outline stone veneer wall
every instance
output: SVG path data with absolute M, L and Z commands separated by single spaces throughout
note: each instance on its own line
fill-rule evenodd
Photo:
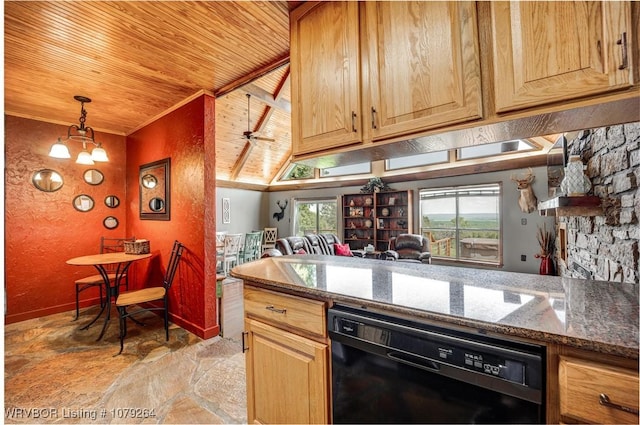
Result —
M 586 277 L 575 264 L 587 269 L 593 279 L 620 282 L 640 283 L 639 259 L 640 227 L 637 222 L 640 217 L 640 122 L 621 125 L 601 128 L 580 134 L 584 137 L 568 141 L 568 154 L 580 155 L 587 168 L 585 172 L 592 182 L 592 193 L 602 199 L 604 215 L 592 217 L 582 217 L 578 216 L 560 217 L 558 221 L 566 223 L 567 237 L 567 263 L 557 261 L 559 276 Z

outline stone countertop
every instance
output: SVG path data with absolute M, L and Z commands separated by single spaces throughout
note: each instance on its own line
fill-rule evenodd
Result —
M 449 266 L 430 265 L 311 254 L 267 258 L 239 265 L 230 272 L 232 276 L 259 284 L 266 288 L 308 297 L 329 300 L 339 304 L 372 308 L 393 313 L 409 314 L 413 317 L 457 325 L 545 342 L 552 342 L 593 351 L 638 359 L 639 348 L 639 296 L 638 285 Z

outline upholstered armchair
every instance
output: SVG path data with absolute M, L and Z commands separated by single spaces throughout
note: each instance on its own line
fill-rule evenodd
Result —
M 383 259 L 399 261 L 406 261 L 426 263 L 431 264 L 430 241 L 421 235 L 413 234 L 401 234 L 396 237 L 389 240 L 389 249 L 382 254 L 381 257 Z

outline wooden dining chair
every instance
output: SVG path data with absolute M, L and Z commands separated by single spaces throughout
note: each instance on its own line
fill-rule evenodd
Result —
M 75 281 L 76 291 L 76 315 L 74 319 L 76 321 L 79 317 L 79 297 L 81 292 L 92 287 L 98 287 L 100 296 L 100 305 L 103 306 L 105 301 L 103 294 L 104 278 L 99 274 L 95 274 Z M 100 253 L 123 252 L 124 250 L 124 242 L 130 242 L 135 241 L 135 237 L 127 238 L 111 238 L 101 237 L 100 242 Z M 107 265 L 105 268 L 111 282 L 115 281 L 116 276 L 114 266 Z M 128 289 L 128 277 L 126 273 L 123 275 L 125 288 Z M 108 288 L 104 288 L 106 292 Z
M 244 244 L 241 251 L 239 255 L 240 261 L 242 263 L 252 261 L 258 259 L 262 252 L 261 247 L 263 236 L 263 231 L 256 231 L 252 232 L 249 232 L 246 234 Z
M 238 262 L 242 241 L 243 234 L 226 234 L 224 241 L 224 247 L 222 253 L 217 255 L 217 261 L 222 263 L 223 274 L 227 276 L 230 268 L 232 264 L 237 264 Z
M 142 326 L 143 324 L 132 317 L 133 316 L 148 311 L 163 311 L 165 332 L 167 342 L 169 339 L 168 315 L 169 305 L 168 292 L 173 282 L 178 266 L 180 260 L 184 250 L 184 246 L 177 239 L 174 243 L 163 281 L 162 286 L 152 287 L 148 287 L 141 289 L 121 292 L 116 299 L 116 306 L 119 314 L 120 332 L 120 350 L 118 354 L 122 354 L 124 341 L 127 331 L 127 319 L 129 318 Z M 127 312 L 127 308 L 138 304 L 140 308 Z M 144 307 L 139 305 L 144 303 Z M 157 303 L 161 303 L 160 307 Z
M 262 245 L 262 249 L 263 253 L 266 250 L 270 249 L 275 248 L 277 237 L 277 228 L 273 228 L 268 227 L 264 228 L 264 240 Z

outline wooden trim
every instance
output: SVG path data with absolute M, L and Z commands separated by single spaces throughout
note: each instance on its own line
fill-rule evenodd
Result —
M 241 87 L 242 86 L 252 82 L 282 66 L 289 63 L 289 53 L 279 58 L 274 61 L 273 62 L 255 70 L 245 76 L 226 85 L 217 90 L 214 94 L 215 97 L 221 97 Z
M 240 189 L 256 191 L 265 192 L 269 191 L 269 187 L 265 184 L 261 184 L 241 182 L 221 180 L 216 180 L 216 188 L 223 188 Z
M 293 161 L 313 166 L 324 167 L 385 159 L 392 156 L 396 157 L 515 139 L 527 139 L 533 136 L 545 135 L 589 128 L 594 128 L 638 121 L 640 85 L 627 90 L 610 95 L 589 98 L 548 107 L 535 114 L 530 110 L 505 114 L 500 116 L 444 128 L 435 129 L 419 134 L 400 136 L 392 139 L 295 156 Z
M 200 96 L 205 95 L 213 96 L 213 93 L 207 90 L 199 90 L 199 91 L 177 103 L 159 114 L 151 118 L 134 128 L 126 134 L 128 136 L 143 128 L 174 111 L 185 105 L 189 103 Z
M 4 111 L 4 115 L 12 116 L 48 123 L 69 127 L 71 124 L 75 124 L 74 122 L 54 120 L 50 119 L 43 118 L 35 115 L 30 114 L 26 114 L 10 111 Z M 112 134 L 122 136 L 128 135 L 124 132 L 121 132 L 94 127 L 92 127 L 96 133 L 101 133 Z
M 487 163 L 477 163 L 455 167 L 425 171 L 409 172 L 403 174 L 383 176 L 382 177 L 386 183 L 399 183 L 408 181 L 427 180 L 437 178 L 443 178 L 503 171 L 531 167 L 546 166 L 547 162 L 547 155 L 537 155 L 537 156 L 514 158 L 509 158 L 503 161 L 499 161 Z M 352 180 L 326 181 L 317 181 L 305 183 L 297 181 L 291 183 L 283 182 L 269 186 L 267 191 L 272 192 L 295 190 L 301 190 L 319 188 L 329 188 L 364 185 L 370 178 L 360 178 Z

